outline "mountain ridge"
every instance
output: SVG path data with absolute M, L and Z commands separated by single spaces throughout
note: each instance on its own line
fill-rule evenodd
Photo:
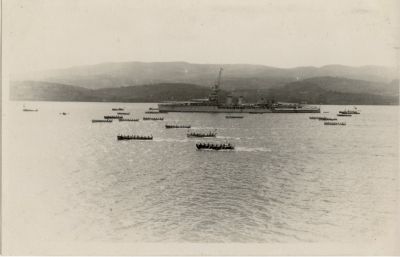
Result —
M 13 80 L 32 80 L 74 85 L 92 89 L 107 88 L 127 86 L 135 86 L 147 84 L 172 83 L 186 83 L 206 86 L 210 86 L 215 82 L 220 67 L 224 67 L 223 78 L 223 85 L 227 90 L 244 89 L 263 89 L 282 86 L 288 83 L 313 77 L 328 76 L 332 76 L 345 77 L 351 79 L 358 79 L 376 82 L 389 82 L 397 77 L 396 69 L 391 67 L 369 65 L 356 67 L 335 64 L 318 67 L 308 66 L 303 66 L 291 68 L 283 68 L 254 64 L 200 64 L 185 62 L 109 62 L 92 65 L 75 66 L 69 68 L 43 71 L 17 76 L 14 75 Z
M 70 85 L 47 82 L 29 81 L 19 81 L 13 82 L 10 88 L 10 100 L 53 101 L 71 101 L 104 102 L 150 102 L 173 101 L 182 101 L 194 98 L 202 98 L 210 93 L 211 89 L 196 85 L 188 84 L 182 84 L 174 83 L 166 84 L 148 85 L 100 89 L 94 90 Z M 222 91 L 223 96 L 228 93 Z
M 305 102 L 317 104 L 399 104 L 399 92 L 398 88 L 399 84 L 398 80 L 390 83 L 378 83 L 367 81 L 333 77 L 316 77 L 293 82 L 291 82 L 279 87 L 259 89 L 241 89 L 228 91 L 236 96 L 244 96 L 246 101 L 251 102 L 256 102 L 263 98 L 276 101 Z M 21 81 L 17 82 L 13 82 L 10 88 L 10 100 L 81 101 L 146 102 L 179 101 L 189 100 L 193 98 L 206 98 L 212 89 L 194 84 L 176 83 L 165 83 L 135 86 L 131 86 L 114 88 L 90 89 L 68 85 L 48 82 L 28 81 Z M 229 93 L 222 88 L 222 99 Z

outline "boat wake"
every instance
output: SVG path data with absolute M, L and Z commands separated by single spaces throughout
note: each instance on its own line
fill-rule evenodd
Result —
M 202 151 L 217 152 L 229 152 L 236 151 L 236 149 L 222 149 L 218 150 L 210 149 L 196 149 L 196 151 Z
M 240 137 L 236 137 L 222 136 L 216 136 L 217 139 L 224 139 L 228 140 L 229 139 L 240 140 L 241 138 Z
M 268 148 L 260 147 L 251 148 L 249 147 L 237 147 L 235 148 L 237 151 L 246 152 L 272 152 L 272 150 Z
M 205 127 L 207 126 L 200 127 L 192 126 L 191 129 L 198 130 L 217 130 L 217 131 L 221 129 L 225 129 L 224 128 L 220 127 Z
M 181 143 L 185 142 L 189 142 L 189 140 L 187 139 L 182 139 L 166 138 L 155 138 L 157 139 L 153 139 L 153 141 L 160 142 L 183 142 Z

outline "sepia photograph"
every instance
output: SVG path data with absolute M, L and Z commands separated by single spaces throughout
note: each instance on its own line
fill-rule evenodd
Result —
M 400 125 L 399 90 L 400 58 L 400 0 L 40 0 L 1 0 L 1 80 L 2 84 L 1 161 L 1 255 L 331 255 L 400 255 L 400 169 L 399 165 Z

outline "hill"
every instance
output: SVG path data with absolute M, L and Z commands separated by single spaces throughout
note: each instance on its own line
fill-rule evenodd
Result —
M 399 93 L 398 81 L 393 81 L 390 83 L 384 83 L 361 80 L 350 79 L 341 77 L 316 77 L 299 81 L 293 82 L 286 85 L 287 88 L 294 88 L 300 86 L 306 86 L 317 85 L 322 88 L 329 91 L 333 91 L 345 93 L 362 93 L 382 95 L 389 96 L 394 95 L 398 95 Z
M 378 66 L 371 66 L 353 67 L 338 65 L 331 65 L 320 67 L 301 67 L 285 69 L 260 65 L 238 64 L 195 64 L 184 62 L 155 62 L 151 63 L 139 62 L 121 62 L 117 63 L 105 63 L 94 65 L 81 66 L 64 69 L 52 70 L 38 72 L 27 74 L 12 75 L 13 80 L 24 80 L 45 81 L 55 83 L 72 85 L 90 89 L 113 88 L 153 84 L 170 83 L 192 84 L 210 87 L 215 81 L 220 67 L 224 68 L 222 87 L 226 90 L 253 89 L 267 89 L 282 86 L 288 83 L 300 80 L 314 77 L 335 76 L 359 80 L 365 80 L 373 82 L 387 83 L 397 78 L 396 70 L 393 68 Z
M 30 81 L 11 82 L 10 93 L 10 100 L 25 100 L 48 101 L 96 101 L 100 102 L 104 101 L 109 102 L 158 102 L 170 100 L 181 101 L 196 98 L 204 98 L 210 93 L 210 89 L 198 85 L 174 83 L 136 86 L 92 90 L 69 85 L 46 82 Z
M 271 98 L 278 99 L 281 101 L 298 102 L 305 101 L 309 103 L 320 104 L 399 104 L 399 84 L 398 80 L 395 80 L 390 83 L 382 83 L 334 77 L 317 77 L 289 83 L 282 87 L 268 90 L 265 94 L 268 94 Z
M 92 90 L 80 87 L 69 85 L 57 83 L 38 81 L 14 81 L 10 83 L 10 99 L 13 100 L 54 101 L 96 101 L 97 99 L 92 95 Z
M 161 83 L 159 84 L 147 85 L 123 87 L 117 88 L 110 88 L 94 90 L 96 97 L 100 98 L 100 99 L 109 101 L 130 102 L 151 102 L 174 101 L 182 101 L 199 98 L 206 98 L 210 93 L 212 89 L 200 86 L 191 84 L 175 83 Z M 223 94 L 227 94 L 224 91 Z
M 293 102 L 306 102 L 316 104 L 399 104 L 399 95 L 398 80 L 395 80 L 390 83 L 382 83 L 334 77 L 317 77 L 289 83 L 283 86 L 266 89 L 241 89 L 233 90 L 233 94 L 237 96 L 244 96 L 246 102 L 256 102 L 262 98 L 278 101 Z M 69 101 L 92 101 L 137 102 L 183 101 L 195 98 L 204 98 L 208 96 L 212 89 L 201 86 L 191 84 L 175 83 L 162 83 L 150 85 L 133 86 L 114 88 L 107 88 L 94 90 L 68 85 L 45 82 L 29 81 L 24 81 L 20 82 L 13 82 L 11 86 L 10 97 L 13 100 Z M 221 91 L 222 98 L 227 95 L 227 91 Z

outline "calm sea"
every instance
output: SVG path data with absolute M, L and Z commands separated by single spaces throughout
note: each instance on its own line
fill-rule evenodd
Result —
M 142 118 L 145 110 L 157 104 L 41 102 L 25 102 L 27 107 L 38 108 L 40 112 L 22 112 L 22 102 L 11 102 L 3 114 L 3 177 L 5 237 L 16 238 L 22 241 L 64 241 L 173 242 L 351 242 L 374 240 L 392 232 L 395 220 L 399 180 L 399 106 L 359 106 L 361 114 L 339 119 L 347 122 L 347 126 L 324 126 L 323 122 L 309 119 L 310 114 L 244 114 L 244 119 L 225 119 L 225 114 L 168 113 L 163 121 L 92 123 L 91 120 L 115 113 L 110 110 L 114 107 L 124 107 L 131 117 Z M 196 151 L 195 144 L 199 140 L 186 138 L 186 129 L 164 129 L 166 123 L 189 124 L 195 129 L 217 129 L 218 135 L 216 141 L 228 141 L 236 145 L 236 150 L 231 152 Z M 121 134 L 153 135 L 154 141 L 116 141 L 116 135 Z M 333 117 L 345 106 L 321 106 L 325 116 Z M 58 114 L 67 111 L 66 117 Z

